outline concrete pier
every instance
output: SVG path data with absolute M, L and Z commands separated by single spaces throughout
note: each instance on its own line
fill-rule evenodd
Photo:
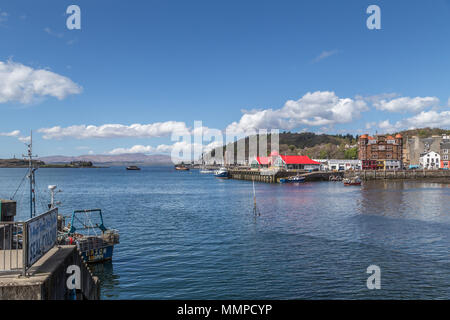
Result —
M 329 181 L 331 176 L 342 176 L 345 174 L 342 172 L 331 172 L 315 171 L 311 172 L 302 170 L 292 170 L 286 171 L 286 170 L 275 172 L 271 175 L 269 171 L 246 170 L 234 169 L 230 169 L 229 174 L 231 179 L 254 181 L 259 182 L 274 183 L 278 183 L 281 178 L 286 178 L 295 176 L 299 175 L 305 177 L 305 181 Z
M 0 300 L 57 300 L 74 299 L 73 290 L 68 289 L 66 284 L 68 277 L 67 268 L 71 265 L 77 265 L 80 269 L 81 290 L 76 290 L 76 299 L 83 299 L 96 300 L 100 298 L 100 286 L 98 278 L 93 276 L 87 265 L 74 245 L 68 245 L 66 246 L 55 246 L 40 259 L 29 269 L 26 277 L 12 271 L 8 273 L 0 273 Z

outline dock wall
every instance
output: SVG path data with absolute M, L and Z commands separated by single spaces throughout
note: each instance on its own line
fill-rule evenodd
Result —
M 231 179 L 254 181 L 259 182 L 274 183 L 278 183 L 281 178 L 286 178 L 294 176 L 300 175 L 305 177 L 305 181 L 329 181 L 330 176 L 343 176 L 343 172 L 320 172 L 322 171 L 308 172 L 303 170 L 293 171 L 279 171 L 273 174 L 268 174 L 267 172 L 252 170 L 240 170 L 232 169 L 228 171 Z
M 450 179 L 450 170 L 395 170 L 390 171 L 378 170 L 362 170 L 360 171 L 345 171 L 345 177 L 348 178 L 359 176 L 363 180 L 370 180 L 393 179 Z
M 67 274 L 67 268 L 71 265 L 76 265 L 80 267 L 81 290 L 76 290 L 76 299 L 79 300 L 83 299 L 96 300 L 100 298 L 100 284 L 98 278 L 94 277 L 75 246 L 57 246 L 53 248 L 28 270 L 29 276 L 25 277 L 17 275 L 4 275 L 0 274 L 0 300 L 66 300 L 75 298 L 74 292 L 68 289 L 66 283 L 70 274 Z

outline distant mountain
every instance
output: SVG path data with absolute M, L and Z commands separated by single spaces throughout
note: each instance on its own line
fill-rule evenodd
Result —
M 147 155 L 140 153 L 127 153 L 129 154 L 107 155 L 92 155 L 70 156 L 62 156 L 58 155 L 54 156 L 41 157 L 38 159 L 48 164 L 56 164 L 69 163 L 75 161 L 89 161 L 96 165 L 166 165 L 172 165 L 173 163 L 170 156 L 164 155 Z

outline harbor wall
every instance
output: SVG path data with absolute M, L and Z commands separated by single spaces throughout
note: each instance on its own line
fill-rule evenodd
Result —
M 16 275 L 4 275 L 0 274 L 0 300 L 67 300 L 75 299 L 74 291 L 68 289 L 66 283 L 69 276 L 66 269 L 71 265 L 76 265 L 80 267 L 80 281 L 81 289 L 76 291 L 76 299 L 79 300 L 85 299 L 90 300 L 96 300 L 100 299 L 100 284 L 98 278 L 94 277 L 75 245 L 68 246 L 57 246 L 53 248 L 36 263 L 33 267 L 29 269 L 29 276 L 25 277 Z
M 278 183 L 281 178 L 286 178 L 295 176 L 300 175 L 305 177 L 305 181 L 329 181 L 331 176 L 343 176 L 344 172 L 324 172 L 318 171 L 312 172 L 301 170 L 283 171 L 279 171 L 273 174 L 269 174 L 268 172 L 252 170 L 248 170 L 231 169 L 229 172 L 229 177 L 232 179 L 254 181 L 259 182 L 274 183 Z
M 350 178 L 358 176 L 363 180 L 396 179 L 450 179 L 450 170 L 394 170 L 390 171 L 386 170 L 359 170 L 355 171 L 345 171 L 345 178 Z

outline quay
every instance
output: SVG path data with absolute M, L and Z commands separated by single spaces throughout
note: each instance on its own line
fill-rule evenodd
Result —
M 295 176 L 304 176 L 306 181 L 329 181 L 331 177 L 336 176 L 343 177 L 345 173 L 341 171 L 337 172 L 327 171 L 329 172 L 321 171 L 313 171 L 311 172 L 303 170 L 263 170 L 235 169 L 229 169 L 229 177 L 232 179 L 254 181 L 258 182 L 275 183 L 279 183 L 280 178 L 287 178 Z
M 75 245 L 67 245 L 63 246 L 56 246 L 51 249 L 28 270 L 26 276 L 13 271 L 5 272 L 0 272 L 0 300 L 69 300 L 73 299 L 80 300 L 98 300 L 100 297 L 100 284 L 98 278 L 93 276 L 87 265 L 84 261 Z M 72 265 L 77 265 L 80 269 L 80 286 L 82 287 L 73 294 L 73 291 L 68 289 L 66 284 L 68 277 L 67 268 Z M 5 260 L 9 260 L 9 256 L 0 254 L 0 265 L 4 265 Z M 18 258 L 19 263 L 17 267 L 21 268 L 22 264 Z
M 100 299 L 100 280 L 92 274 L 76 245 L 58 245 L 57 241 L 58 219 L 58 208 L 53 209 L 24 221 L 13 221 L 16 214 L 16 202 L 12 200 L 0 200 L 0 300 L 95 300 Z
M 253 170 L 244 168 L 238 169 L 229 169 L 229 178 L 239 180 L 243 180 L 270 183 L 279 183 L 280 178 L 287 178 L 295 176 L 304 176 L 306 181 L 330 181 L 330 177 L 353 178 L 357 176 L 366 181 L 388 179 L 392 180 L 405 179 L 414 179 L 418 180 L 427 179 L 433 179 L 448 180 L 450 183 L 450 170 L 358 170 L 336 171 L 313 171 L 311 172 L 303 170 Z
M 450 170 L 353 170 L 351 171 L 346 171 L 344 177 L 347 178 L 352 178 L 358 176 L 363 180 L 367 181 L 370 180 L 379 180 L 388 179 L 392 180 L 405 179 L 415 179 L 419 180 L 426 179 L 437 179 L 450 180 Z

